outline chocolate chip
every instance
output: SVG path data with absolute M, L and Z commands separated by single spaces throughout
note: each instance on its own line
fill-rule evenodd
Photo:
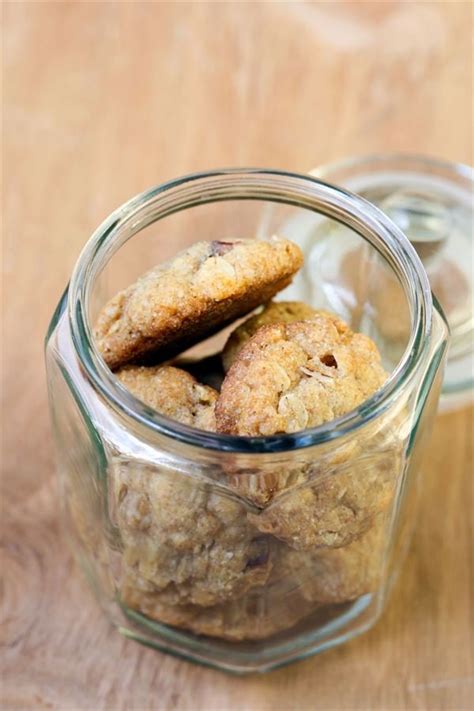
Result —
M 236 242 L 212 241 L 211 244 L 211 256 L 221 256 L 231 251 L 235 247 Z
M 329 367 L 335 368 L 339 367 L 335 358 L 331 353 L 328 353 L 320 357 L 320 361 L 325 365 Z
M 253 557 L 249 559 L 246 565 L 245 570 L 251 569 L 259 566 L 264 565 L 268 562 L 269 556 L 269 551 L 267 541 L 263 539 L 255 539 L 254 542 L 255 543 L 262 548 L 261 549 L 258 554 Z

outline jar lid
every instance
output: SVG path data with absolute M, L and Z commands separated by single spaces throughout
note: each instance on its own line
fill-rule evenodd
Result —
M 445 410 L 457 408 L 474 400 L 474 301 L 473 278 L 474 265 L 473 246 L 473 196 L 474 172 L 471 167 L 421 156 L 401 155 L 370 155 L 352 158 L 310 170 L 311 175 L 346 188 L 358 194 L 377 206 L 396 223 L 410 240 L 417 251 L 425 267 L 434 294 L 443 308 L 451 330 L 451 341 L 441 400 L 441 408 Z

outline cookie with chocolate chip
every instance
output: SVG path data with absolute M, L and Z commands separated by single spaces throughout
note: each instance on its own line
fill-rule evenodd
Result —
M 151 358 L 161 362 L 183 351 L 269 300 L 278 292 L 289 284 L 304 260 L 301 251 L 293 242 L 274 237 L 270 241 L 246 240 L 231 242 L 199 242 L 144 275 L 135 283 L 119 293 L 103 308 L 96 323 L 95 336 L 99 350 L 110 368 L 115 369 L 125 364 Z

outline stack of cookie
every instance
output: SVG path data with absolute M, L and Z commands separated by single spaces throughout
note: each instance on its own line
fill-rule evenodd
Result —
M 345 438 L 335 447 L 299 450 L 250 463 L 224 453 L 214 482 L 207 471 L 205 476 L 117 457 L 110 473 L 123 552 L 118 591 L 124 604 L 162 622 L 203 634 L 232 639 L 260 639 L 292 627 L 301 619 L 324 607 L 344 604 L 376 589 L 382 570 L 385 522 L 400 471 L 400 446 L 394 428 L 373 427 L 357 440 Z M 352 330 L 335 315 L 298 302 L 272 302 L 272 298 L 289 283 L 304 261 L 299 247 L 286 240 L 274 238 L 268 241 L 201 242 L 154 269 L 111 300 L 101 312 L 95 330 L 96 341 L 105 360 L 125 389 L 162 415 L 198 429 L 235 436 L 256 437 L 298 432 L 332 421 L 360 405 L 383 385 L 387 377 L 373 340 Z M 209 379 L 202 364 L 174 361 L 184 350 L 259 308 L 230 335 L 220 358 L 223 377 L 214 371 Z M 208 383 L 221 384 L 220 390 L 195 378 L 201 372 Z

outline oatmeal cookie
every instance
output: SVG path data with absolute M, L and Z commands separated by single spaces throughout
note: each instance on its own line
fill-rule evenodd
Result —
M 387 378 L 376 346 L 371 339 L 361 333 L 353 333 L 347 325 L 337 317 L 318 315 L 311 321 L 277 324 L 262 327 L 240 352 L 225 378 L 216 408 L 217 431 L 229 434 L 253 436 L 296 432 L 328 422 L 354 409 L 381 387 Z
M 215 431 L 215 415 L 214 411 L 218 393 L 211 387 L 201 384 L 189 373 L 181 369 L 170 366 L 157 366 L 153 367 L 135 366 L 123 366 L 116 374 L 122 385 L 126 388 L 136 397 L 161 414 L 185 424 L 209 431 Z
M 180 472 L 138 463 L 117 462 L 113 474 L 117 521 L 123 544 L 123 562 L 130 571 L 130 582 L 134 574 L 152 585 L 163 605 L 188 604 L 211 606 L 226 600 L 238 598 L 251 588 L 265 583 L 271 570 L 271 553 L 269 537 L 260 533 L 246 518 L 246 511 L 242 504 L 222 493 L 210 490 L 209 485 Z
M 295 301 L 291 302 L 287 301 L 275 302 L 271 301 L 263 307 L 263 309 L 250 317 L 242 323 L 232 332 L 227 341 L 222 353 L 222 359 L 225 372 L 227 372 L 234 361 L 239 351 L 262 326 L 277 323 L 288 323 L 299 321 L 309 320 L 319 313 L 327 314 L 327 312 L 318 311 L 303 302 Z
M 273 575 L 278 575 L 283 578 L 295 580 L 304 599 L 321 605 L 341 603 L 356 599 L 365 594 L 375 591 L 380 583 L 383 570 L 383 555 L 386 536 L 383 516 L 359 539 L 342 548 L 333 549 L 327 548 L 315 548 L 304 551 L 297 551 L 287 547 L 282 548 L 276 561 Z
M 381 580 L 385 539 L 385 521 L 380 517 L 374 525 L 363 537 L 340 549 L 316 548 L 306 551 L 296 551 L 280 543 L 274 553 L 274 566 L 265 587 L 251 589 L 243 598 L 206 608 L 195 605 L 171 605 L 164 603 L 160 594 L 150 583 L 127 573 L 124 578 L 121 590 L 122 603 L 155 620 L 200 634 L 234 640 L 256 640 L 265 638 L 292 628 L 300 621 L 310 616 L 320 615 L 323 622 L 331 619 L 331 610 L 338 610 L 334 606 L 349 602 L 376 590 Z
M 318 610 L 318 604 L 307 600 L 301 593 L 297 584 L 292 580 L 274 582 L 248 592 L 244 597 L 209 607 L 189 604 L 171 605 L 163 601 L 161 594 L 152 584 L 137 578 L 135 573 L 126 572 L 120 591 L 121 602 L 127 607 L 159 622 L 184 629 L 198 634 L 232 640 L 256 640 L 266 638 L 295 626 L 299 621 Z
M 267 301 L 290 283 L 293 276 L 303 263 L 303 257 L 300 248 L 286 240 L 273 238 L 269 241 L 247 240 L 231 242 L 200 242 L 144 275 L 135 283 L 115 296 L 100 313 L 95 330 L 97 345 L 109 367 L 115 369 L 122 365 L 151 356 L 162 361 L 174 354 L 181 352 Z
M 249 513 L 248 518 L 261 532 L 272 534 L 295 549 L 305 551 L 317 546 L 336 548 L 348 545 L 371 527 L 374 517 L 379 513 L 387 510 L 393 499 L 401 465 L 401 445 L 395 439 L 377 452 L 375 443 L 368 440 L 366 447 L 374 446 L 374 450 L 365 452 L 357 445 L 351 454 L 347 450 L 347 461 L 337 464 L 330 459 L 310 466 L 301 476 L 306 478 L 306 484 L 286 489 L 273 498 L 267 506 L 257 513 Z

